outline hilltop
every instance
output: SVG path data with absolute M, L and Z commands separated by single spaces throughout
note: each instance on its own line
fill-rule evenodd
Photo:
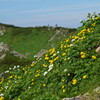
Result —
M 92 14 L 94 15 L 89 14 L 87 20 L 83 20 L 82 22 L 82 26 L 78 28 L 76 32 L 67 36 L 66 34 L 66 38 L 62 38 L 60 43 L 58 43 L 60 39 L 56 40 L 58 41 L 53 41 L 55 40 L 53 36 L 57 36 L 56 34 L 52 33 L 53 34 L 48 40 L 44 40 L 47 41 L 44 43 L 46 43 L 50 42 L 48 46 L 46 47 L 50 50 L 47 50 L 45 54 L 40 57 L 34 57 L 32 63 L 29 64 L 25 66 L 14 66 L 13 68 L 9 68 L 9 70 L 5 71 L 5 74 L 9 74 L 9 76 L 5 78 L 6 77 L 2 77 L 0 83 L 0 87 L 1 95 L 0 99 L 3 100 L 60 100 L 67 97 L 71 97 L 75 96 L 82 95 L 88 92 L 90 93 L 96 88 L 100 86 L 100 57 L 100 28 L 100 15 L 98 14 Z M 26 39 L 30 37 L 31 40 L 32 36 L 34 37 L 34 35 L 30 35 L 28 36 L 28 32 L 26 32 L 27 34 L 23 34 L 26 36 L 23 38 L 18 36 L 18 31 L 15 35 L 16 31 L 13 36 L 12 32 L 10 36 L 17 37 L 12 43 L 19 43 L 17 39 L 25 40 L 23 43 L 24 45 L 25 41 L 32 41 Z M 44 32 L 47 33 L 47 31 L 43 31 L 43 29 L 39 30 L 37 30 L 38 36 L 32 39 L 33 40 L 38 39 L 37 43 L 35 48 L 41 47 L 40 44 L 42 42 L 41 39 L 42 38 L 42 40 L 48 37 L 43 37 L 41 37 L 38 31 L 43 35 Z M 100 95 L 100 91 L 95 98 L 94 96 L 92 99 L 96 100 L 100 99 L 98 95 Z M 6 43 L 11 43 L 10 38 L 9 39 L 4 42 Z M 31 49 L 33 44 L 32 43 L 30 48 L 28 47 L 28 43 L 26 48 Z M 33 31 L 35 35 L 36 30 L 34 28 Z M 55 44 L 54 47 L 50 46 L 51 44 Z M 24 36 L 19 32 L 20 36 Z M 17 47 L 16 50 L 21 48 Z M 4 34 L 6 39 L 6 35 L 8 34 Z M 0 40 L 3 40 L 2 36 Z M 13 48 L 15 46 L 11 44 Z M 41 44 L 43 49 L 44 46 Z M 38 43 L 39 39 L 41 41 Z M 88 100 L 90 99 L 86 99 L 84 100 Z M 48 36 L 50 35 L 45 34 Z M 62 36 L 64 35 L 59 34 Z M 25 50 L 27 51 L 27 49 L 24 49 Z M 53 43 L 51 41 L 52 39 Z M 44 28 L 46 27 L 41 27 Z

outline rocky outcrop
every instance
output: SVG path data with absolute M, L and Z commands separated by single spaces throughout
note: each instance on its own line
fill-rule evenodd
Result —
M 54 36 L 53 34 L 53 38 L 52 36 L 49 41 L 47 42 L 49 42 L 55 39 L 55 37 L 56 37 L 61 34 L 61 35 L 65 36 L 66 33 L 68 33 L 68 30 L 67 30 L 59 29 L 61 30 L 56 30 L 56 34 Z
M 92 94 L 87 93 L 83 95 L 70 98 L 64 98 L 61 100 L 100 100 L 100 87 L 97 87 L 97 88 L 93 90 Z
M 4 26 L 1 25 L 0 28 L 0 36 L 2 36 L 6 30 Z
M 6 56 L 6 52 L 9 52 L 10 51 L 10 47 L 9 47 L 5 44 L 2 42 L 0 44 L 0 59 L 2 59 Z
M 7 45 L 2 42 L 0 44 L 0 59 L 4 59 L 7 53 L 7 52 L 14 55 L 15 56 L 22 58 L 27 58 L 25 57 L 29 54 L 23 54 L 19 53 L 16 51 L 12 50 L 12 48 L 11 48 Z
M 45 49 L 43 49 L 39 52 L 37 52 L 39 53 L 35 56 L 39 58 L 41 57 L 45 54 L 47 50 Z

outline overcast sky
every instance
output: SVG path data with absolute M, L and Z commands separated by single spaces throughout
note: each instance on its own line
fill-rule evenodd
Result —
M 0 0 L 0 23 L 13 24 L 13 25 L 26 27 L 33 26 L 41 26 L 46 25 L 55 26 L 55 24 L 58 24 L 58 26 L 69 27 L 73 28 L 75 27 L 79 27 L 80 25 L 80 19 L 86 19 L 87 14 L 90 13 L 97 12 L 95 13 L 100 13 L 100 0 Z

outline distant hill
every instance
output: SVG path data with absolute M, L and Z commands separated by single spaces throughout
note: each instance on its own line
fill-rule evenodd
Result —
M 0 23 L 0 27 L 2 27 L 1 30 L 3 27 L 4 31 L 4 35 L 2 36 L 0 36 L 0 42 L 5 42 L 3 43 L 7 44 L 15 50 L 19 52 L 24 54 L 27 53 L 33 53 L 31 54 L 30 55 L 32 59 L 32 56 L 36 54 L 42 49 L 48 49 L 54 45 L 56 45 L 56 43 L 62 40 L 70 35 L 72 35 L 70 34 L 76 31 L 76 29 L 72 28 L 74 29 L 69 28 L 57 27 L 50 27 L 46 26 L 36 27 L 17 27 L 13 25 L 4 24 Z M 57 32 L 57 31 L 61 33 L 62 34 L 59 34 L 56 36 L 55 37 L 52 41 L 49 42 L 50 38 L 52 38 Z
M 76 29 L 67 28 L 59 27 L 50 27 L 46 26 L 34 27 L 19 27 L 12 25 L 4 24 L 0 23 L 0 35 L 1 33 L 0 39 L 1 45 L 3 41 L 3 44 L 7 44 L 13 51 L 14 49 L 15 55 L 17 52 L 17 55 L 21 54 L 23 55 L 27 55 L 25 60 L 18 61 L 20 60 L 17 59 L 21 59 L 17 57 L 17 58 L 7 52 L 7 56 L 5 57 L 4 61 L 0 61 L 0 71 L 4 71 L 8 69 L 10 68 L 8 67 L 12 67 L 17 64 L 18 65 L 23 65 L 23 66 L 27 63 L 28 65 L 28 62 L 32 61 L 35 55 L 36 56 L 41 57 L 47 50 L 53 47 L 58 45 L 60 41 L 61 41 L 68 37 L 76 31 Z M 5 50 L 2 54 L 2 51 L 0 55 L 1 59 L 5 54 Z M 6 62 L 6 59 L 8 63 L 4 63 Z M 1 48 L 3 49 L 2 46 Z M 12 59 L 12 63 L 11 61 Z

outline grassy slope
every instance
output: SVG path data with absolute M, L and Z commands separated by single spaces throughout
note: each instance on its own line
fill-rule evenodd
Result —
M 3 42 L 7 44 L 13 48 L 15 50 L 23 54 L 29 53 L 28 59 L 29 58 L 31 58 L 32 59 L 34 55 L 38 53 L 41 49 L 50 49 L 50 48 L 52 44 L 56 44 L 57 46 L 57 42 L 61 40 L 62 39 L 58 40 L 57 37 L 56 37 L 54 41 L 51 42 L 53 43 L 48 43 L 48 40 L 54 35 L 57 28 L 53 29 L 51 27 L 51 30 L 48 30 L 48 27 L 42 27 L 28 28 L 12 27 L 14 28 L 9 28 L 6 33 L 2 36 L 0 38 L 0 42 Z M 61 36 L 59 37 L 66 38 L 66 36 L 64 37 Z M 66 30 L 67 30 L 67 28 L 63 28 Z M 49 44 L 51 45 L 48 45 Z
M 5 34 L 2 36 L 0 36 L 0 42 L 3 42 L 7 44 L 14 49 L 14 50 L 23 54 L 27 54 L 27 53 L 29 54 L 26 59 L 19 59 L 18 57 L 14 57 L 13 55 L 8 54 L 6 58 L 2 61 L 0 61 L 0 72 L 4 72 L 4 71 L 9 69 L 9 68 L 14 66 L 15 65 L 21 65 L 26 66 L 24 65 L 28 64 L 33 61 L 34 55 L 35 55 L 42 49 L 47 49 L 47 51 L 50 47 L 51 49 L 51 45 L 56 45 L 56 47 L 59 42 L 60 41 L 69 36 L 71 34 L 68 34 L 64 37 L 61 35 L 57 36 L 53 41 L 49 42 L 47 41 L 57 32 L 54 32 L 58 29 L 70 30 L 69 31 L 69 33 L 73 32 L 74 30 L 75 32 L 75 29 L 71 29 L 58 27 L 54 28 L 50 27 L 49 29 L 51 30 L 48 30 L 48 27 L 44 26 L 46 27 L 30 27 L 28 28 L 16 27 L 12 25 L 0 24 L 2 27 L 2 25 L 5 26 L 6 30 Z M 62 38 L 59 41 L 58 37 Z
M 82 94 L 90 90 L 90 91 L 94 88 L 98 86 L 99 86 L 100 82 L 99 76 L 100 68 L 100 58 L 99 54 L 95 51 L 96 49 L 100 44 L 100 19 L 99 15 L 93 15 L 95 16 L 90 16 L 88 20 L 83 22 L 83 26 L 78 29 L 77 34 L 76 34 L 61 42 L 57 48 L 53 48 L 49 50 L 47 54 L 42 57 L 42 59 L 36 59 L 34 63 L 27 66 L 21 68 L 17 68 L 13 71 L 9 72 L 12 74 L 9 78 L 5 79 L 1 78 L 1 88 L 0 90 L 2 94 L 4 94 L 5 95 L 1 97 L 6 99 L 4 100 L 60 100 L 60 99 L 65 97 L 69 97 Z

